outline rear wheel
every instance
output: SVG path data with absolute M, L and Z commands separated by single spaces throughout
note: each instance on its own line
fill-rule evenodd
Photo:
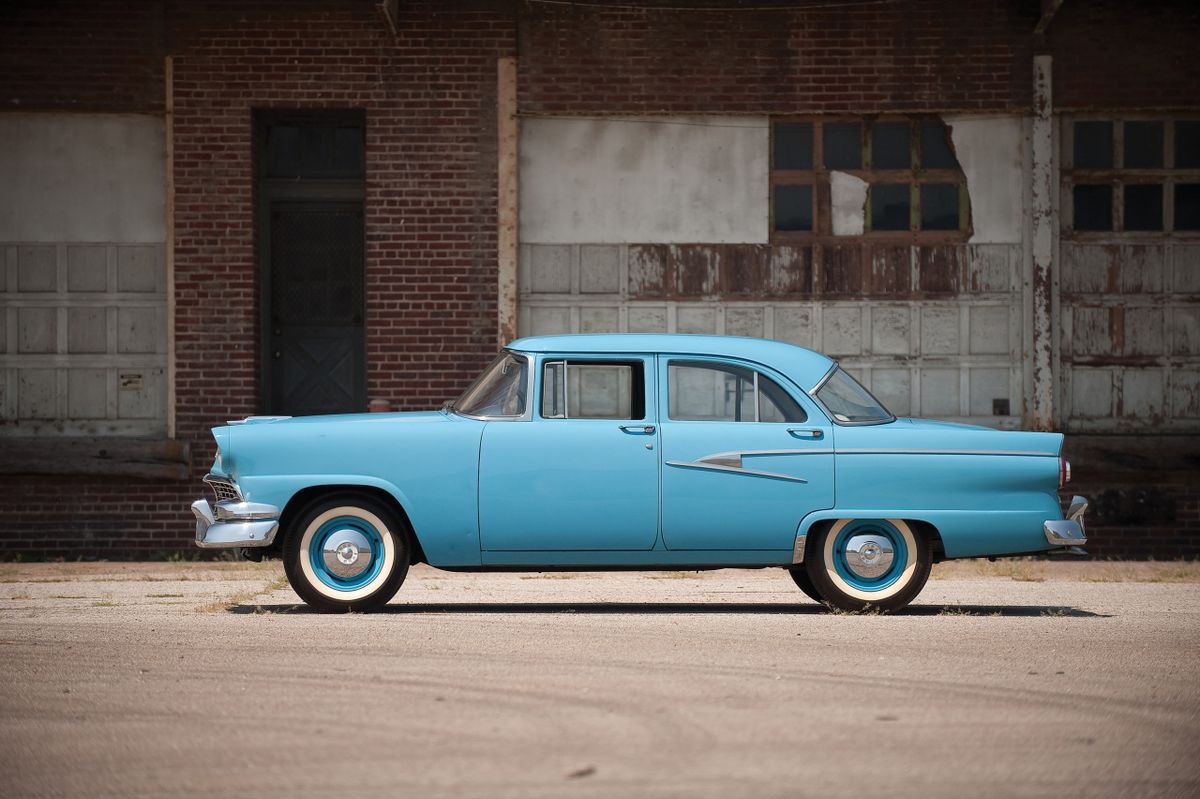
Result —
M 326 611 L 368 611 L 385 605 L 397 591 L 405 578 L 410 563 L 409 530 L 395 512 L 377 500 L 361 494 L 339 494 L 318 499 L 304 509 L 289 526 L 283 552 L 285 571 L 291 586 L 307 604 Z
M 928 578 L 932 563 L 930 540 L 900 519 L 841 519 L 819 534 L 806 561 L 806 569 L 816 591 L 834 608 L 851 611 L 876 610 L 890 612 L 904 607 L 918 595 Z
M 817 603 L 824 604 L 825 601 L 817 591 L 811 579 L 803 566 L 798 566 L 788 570 L 793 580 L 802 592 Z

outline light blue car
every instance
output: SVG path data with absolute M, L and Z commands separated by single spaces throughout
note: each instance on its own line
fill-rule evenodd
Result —
M 785 568 L 808 596 L 838 609 L 895 611 L 910 602 L 924 586 L 933 563 L 946 559 L 1033 553 L 1083 546 L 1085 499 L 1076 497 L 1064 519 L 1057 492 L 1070 479 L 1061 434 L 1003 431 L 951 423 L 895 417 L 837 363 L 822 354 L 780 342 L 748 338 L 672 335 L 579 335 L 527 338 L 512 342 L 459 398 L 438 411 L 306 417 L 253 417 L 213 429 L 219 451 L 206 481 L 217 498 L 193 503 L 199 547 L 241 549 L 247 557 L 280 556 L 293 589 L 309 604 L 325 610 L 370 610 L 389 602 L 414 562 L 454 571 L 515 570 Z

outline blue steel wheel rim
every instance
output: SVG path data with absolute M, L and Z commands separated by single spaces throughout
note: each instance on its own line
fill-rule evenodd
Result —
M 323 523 L 313 535 L 309 547 L 309 559 L 314 573 L 323 584 L 337 591 L 353 591 L 369 584 L 378 577 L 383 565 L 384 557 L 384 549 L 382 535 L 373 524 L 361 518 L 353 516 L 338 516 Z M 332 572 L 326 564 L 324 556 L 325 545 L 331 538 L 347 532 L 356 533 L 369 543 L 372 555 L 369 567 L 360 574 L 346 579 Z
M 908 560 L 908 546 L 905 538 L 897 528 L 886 520 L 854 520 L 845 525 L 838 533 L 833 543 L 833 552 L 834 568 L 839 577 L 854 589 L 866 592 L 881 591 L 894 585 L 904 573 Z M 891 565 L 886 571 L 877 577 L 867 578 L 853 572 L 846 558 L 846 544 L 853 536 L 876 535 L 885 539 L 892 545 L 893 553 Z

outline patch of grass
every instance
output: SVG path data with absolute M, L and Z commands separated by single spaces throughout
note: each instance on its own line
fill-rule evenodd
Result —
M 78 600 L 87 599 L 87 596 L 79 595 L 52 595 L 51 598 L 53 599 L 66 600 Z
M 939 611 L 938 616 L 974 616 L 978 614 L 960 607 L 944 606 Z
M 668 571 L 655 572 L 647 575 L 650 579 L 689 579 L 693 580 L 702 578 L 703 574 L 698 571 L 683 571 L 674 570 Z
M 179 593 L 152 593 L 145 595 L 149 598 L 183 598 L 184 595 Z
M 246 603 L 262 595 L 282 589 L 288 585 L 286 576 L 281 576 L 262 588 L 250 589 L 240 592 L 227 599 L 216 600 L 196 608 L 198 613 L 214 613 L 224 611 Z
M 14 601 L 26 600 L 30 600 L 33 598 L 30 594 L 24 593 L 19 594 L 15 594 L 9 598 Z
M 119 604 L 110 600 L 100 600 L 92 603 L 91 607 L 118 607 Z

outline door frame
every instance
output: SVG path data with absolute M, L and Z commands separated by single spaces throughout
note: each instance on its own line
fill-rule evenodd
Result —
M 361 380 L 367 393 L 367 327 L 366 176 L 365 163 L 362 178 L 270 178 L 266 176 L 266 132 L 273 125 L 291 122 L 298 124 L 308 122 L 333 123 L 342 122 L 356 124 L 366 130 L 366 115 L 359 109 L 258 109 L 253 112 L 254 196 L 253 234 L 256 240 L 258 307 L 258 375 L 259 407 L 266 413 L 276 413 L 272 396 L 272 323 L 271 240 L 270 217 L 272 204 L 277 201 L 321 203 L 326 202 L 359 202 L 362 212 L 362 295 L 357 309 L 363 328 Z

